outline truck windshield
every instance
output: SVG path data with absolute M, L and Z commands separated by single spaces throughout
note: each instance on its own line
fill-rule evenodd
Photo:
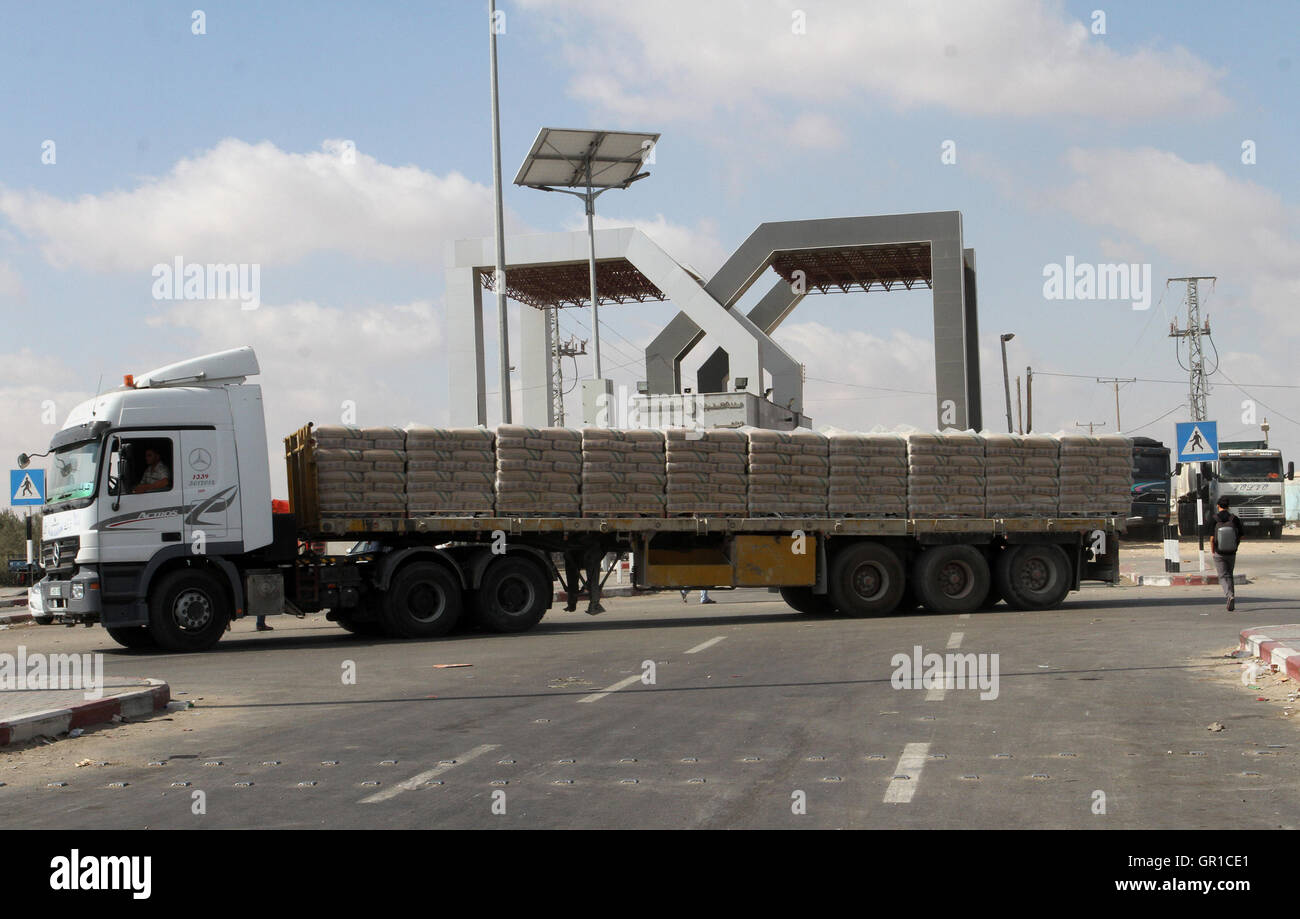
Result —
M 1159 456 L 1135 456 L 1133 463 L 1133 476 L 1135 480 L 1167 479 L 1169 475 L 1169 461 L 1166 455 Z
M 64 448 L 54 452 L 47 490 L 46 503 L 51 504 L 91 497 L 95 491 L 95 479 L 101 446 L 101 441 L 90 441 Z
M 1250 482 L 1277 481 L 1281 479 L 1281 459 L 1274 457 L 1245 457 L 1241 458 L 1222 458 L 1220 465 L 1220 476 L 1221 480 Z

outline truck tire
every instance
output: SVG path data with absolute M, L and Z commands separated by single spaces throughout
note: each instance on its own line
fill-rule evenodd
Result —
M 212 573 L 200 569 L 178 569 L 167 574 L 150 589 L 149 630 L 160 649 L 175 652 L 197 652 L 209 650 L 220 641 L 231 618 L 231 603 L 226 590 Z
M 1283 524 L 1275 524 L 1270 529 L 1270 539 L 1281 540 L 1283 533 Z
M 406 565 L 396 573 L 382 599 L 381 620 L 384 630 L 394 638 L 426 638 L 446 635 L 454 628 L 462 612 L 462 594 L 458 579 L 445 567 L 436 563 L 416 561 Z
M 117 644 L 129 649 L 155 649 L 159 646 L 147 627 L 139 626 L 133 627 L 105 627 L 109 635 Z
M 968 545 L 939 545 L 926 548 L 913 563 L 912 581 L 918 598 L 929 611 L 946 613 L 968 613 L 980 608 L 988 594 L 991 577 L 987 560 L 979 549 Z
M 504 555 L 499 557 L 488 566 L 475 597 L 477 623 L 489 631 L 504 633 L 515 633 L 529 630 L 539 622 L 551 605 L 552 585 L 550 578 L 531 560 L 517 556 Z
M 798 612 L 813 615 L 834 615 L 836 610 L 828 595 L 814 595 L 812 587 L 781 587 L 779 593 L 786 604 Z
M 1178 506 L 1178 524 L 1180 537 L 1195 537 L 1197 534 L 1195 507 L 1195 503 L 1180 503 Z
M 847 617 L 858 618 L 887 615 L 895 611 L 903 594 L 905 578 L 903 566 L 895 552 L 886 545 L 869 541 L 858 541 L 839 551 L 832 560 L 827 593 L 834 608 Z
M 1049 609 L 1059 606 L 1071 588 L 1071 574 L 1069 560 L 1060 546 L 1048 543 L 1012 545 L 1004 549 L 996 565 L 996 582 L 1008 605 L 1015 609 L 1028 610 Z

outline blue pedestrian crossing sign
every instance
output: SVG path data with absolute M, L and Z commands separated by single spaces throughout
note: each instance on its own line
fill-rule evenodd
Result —
M 1178 446 L 1177 462 L 1195 462 L 1214 461 L 1218 459 L 1217 421 L 1197 421 L 1176 424 L 1175 442 Z
M 45 470 L 41 469 L 10 470 L 10 505 L 15 506 L 27 506 L 40 505 L 44 504 L 45 480 Z

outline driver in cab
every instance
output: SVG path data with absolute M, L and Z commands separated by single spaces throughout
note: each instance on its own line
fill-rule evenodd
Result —
M 170 470 L 162 461 L 162 457 L 158 451 L 151 448 L 145 448 L 144 455 L 146 468 L 138 484 L 133 488 L 132 493 L 137 494 L 168 490 L 170 486 Z

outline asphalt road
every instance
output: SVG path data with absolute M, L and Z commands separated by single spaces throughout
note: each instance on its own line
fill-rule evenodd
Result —
M 1249 586 L 1235 614 L 1224 613 L 1217 589 L 1086 588 L 1054 612 L 1018 613 L 1002 608 L 965 617 L 926 614 L 877 620 L 817 618 L 794 613 L 765 591 L 716 592 L 716 606 L 683 605 L 675 595 L 607 601 L 611 612 L 595 619 L 554 609 L 535 631 L 517 636 L 471 634 L 417 643 L 354 639 L 321 618 L 275 620 L 277 631 L 258 635 L 244 622 L 213 653 L 173 656 L 118 650 L 99 629 L 32 627 L 0 631 L 0 651 L 104 651 L 108 676 L 158 676 L 197 708 L 0 755 L 0 827 L 127 828 L 252 827 L 502 828 L 642 827 L 777 828 L 1296 828 L 1297 726 L 1279 702 L 1262 703 L 1240 682 L 1240 662 L 1226 658 L 1241 628 L 1300 619 L 1300 585 L 1278 579 Z M 920 645 L 923 652 L 996 655 L 997 682 L 970 688 L 896 688 L 894 656 Z

